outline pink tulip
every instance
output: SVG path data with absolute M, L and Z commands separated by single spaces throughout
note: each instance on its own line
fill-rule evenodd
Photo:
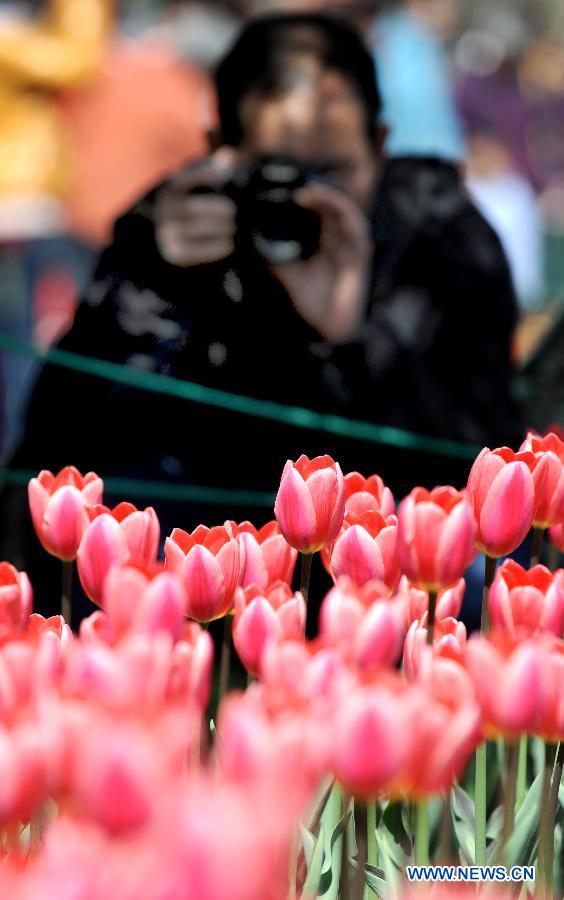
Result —
M 141 512 L 129 503 L 121 503 L 111 511 L 105 507 L 95 507 L 89 511 L 91 523 L 86 530 L 79 546 L 77 556 L 77 567 L 81 583 L 88 597 L 99 605 L 102 599 L 105 578 L 113 565 L 122 565 L 130 561 L 156 562 L 158 550 L 160 527 L 155 511 L 150 507 Z
M 0 565 L 0 641 L 10 637 L 20 631 L 27 625 L 29 617 L 32 611 L 33 599 L 32 588 L 26 573 L 17 571 L 12 565 L 3 561 Z
M 324 562 L 329 559 L 329 568 L 335 578 L 346 575 L 359 585 L 376 580 L 387 585 L 391 592 L 400 578 L 400 570 L 397 543 L 398 526 L 396 517 L 392 515 L 386 519 L 377 510 L 370 510 L 359 515 L 352 513 L 346 515 L 341 532 L 331 549 L 325 546 L 323 553 Z
M 67 561 L 75 559 L 80 542 L 89 522 L 87 509 L 101 502 L 103 487 L 103 482 L 97 475 L 91 472 L 84 476 L 73 467 L 66 467 L 56 476 L 45 470 L 41 471 L 37 477 L 30 480 L 28 487 L 29 504 L 33 523 L 40 542 L 50 554 Z
M 492 627 L 506 630 L 512 635 L 523 635 L 532 636 L 541 631 L 548 631 L 559 637 L 564 636 L 564 570 L 559 570 L 553 575 L 543 565 L 538 565 L 527 571 L 512 560 L 506 560 L 497 570 L 490 592 L 489 598 Z
M 317 457 L 312 460 L 303 455 L 294 463 L 289 460 L 284 468 L 275 504 L 275 514 L 279 527 L 287 542 L 294 548 L 305 554 L 311 554 L 318 551 L 327 543 L 331 543 L 337 536 L 343 522 L 345 503 L 345 490 L 344 479 L 339 465 L 328 456 Z
M 237 589 L 235 597 L 235 616 L 233 624 L 233 641 L 238 654 L 248 672 L 255 677 L 259 677 L 262 669 L 262 660 L 267 646 L 271 643 L 277 643 L 283 640 L 299 640 L 304 638 L 306 618 L 306 606 L 302 594 L 293 594 L 288 586 L 280 582 L 264 593 L 254 585 L 244 589 Z
M 564 652 L 562 642 L 543 636 L 519 642 L 502 633 L 496 633 L 488 639 L 475 636 L 468 641 L 465 652 L 465 665 L 474 682 L 478 698 L 482 708 L 488 735 L 501 734 L 513 738 L 524 733 L 535 734 L 557 742 L 564 736 L 564 700 L 562 696 L 562 686 L 564 674 Z
M 359 472 L 352 472 L 345 476 L 346 513 L 353 513 L 359 515 L 370 510 L 378 510 L 386 519 L 395 512 L 395 503 L 393 494 L 378 475 L 373 475 L 368 478 L 363 477 Z
M 542 529 L 564 523 L 564 443 L 554 432 L 542 437 L 530 431 L 520 450 L 532 473 L 534 483 L 535 497 L 533 516 L 533 526 Z
M 560 553 L 564 553 L 564 522 L 560 525 L 552 526 L 549 530 L 550 539 L 552 543 Z
M 112 635 L 116 638 L 133 633 L 157 634 L 161 630 L 170 634 L 174 640 L 178 640 L 184 628 L 187 602 L 184 584 L 176 573 L 167 571 L 160 565 L 129 564 L 125 566 L 111 568 L 104 584 L 103 605 Z
M 398 513 L 399 528 L 398 535 L 399 557 L 402 570 L 413 583 L 429 591 L 437 592 L 441 588 L 454 585 L 461 577 L 475 555 L 474 544 L 474 526 L 472 508 L 466 493 L 448 486 L 435 488 L 430 492 L 423 488 L 416 488 L 401 502 Z
M 362 687 L 358 686 L 350 695 L 345 702 L 335 710 L 333 735 L 331 745 L 331 763 L 335 776 L 349 794 L 368 800 L 386 790 L 389 785 L 399 774 L 410 755 L 411 729 L 403 707 L 394 693 L 382 687 Z
M 222 526 L 211 528 L 201 525 L 190 534 L 176 527 L 165 543 L 166 566 L 180 575 L 185 585 L 188 597 L 187 615 L 198 622 L 208 622 L 225 616 L 232 609 L 235 590 L 239 583 L 241 573 L 245 567 L 245 555 L 244 544 L 240 544 L 229 529 Z
M 428 592 L 410 584 L 405 575 L 401 580 L 397 591 L 393 600 L 403 609 L 407 626 L 415 621 L 419 621 L 428 610 L 429 602 Z M 435 621 L 450 618 L 456 619 L 460 616 L 466 585 L 465 580 L 461 577 L 454 586 L 443 590 L 438 593 L 435 615 Z
M 343 658 L 359 672 L 369 676 L 383 668 L 394 666 L 400 655 L 404 632 L 401 608 L 394 603 L 385 600 L 387 592 L 385 586 L 374 584 L 365 587 L 362 594 L 348 578 L 341 578 L 324 599 L 320 612 L 320 637 L 323 644 L 338 649 Z
M 408 681 L 415 681 L 427 670 L 434 658 L 443 657 L 462 663 L 467 634 L 464 624 L 453 618 L 443 618 L 435 623 L 432 648 L 427 644 L 427 621 L 428 615 L 426 611 L 421 620 L 412 622 L 405 638 L 403 653 L 403 665 L 405 675 Z
M 276 581 L 282 581 L 290 584 L 292 579 L 297 557 L 297 551 L 290 547 L 281 533 L 276 522 L 272 521 L 258 530 L 249 522 L 244 522 L 238 525 L 234 522 L 226 523 L 244 546 L 245 565 L 241 573 L 240 586 L 246 588 L 253 583 L 263 590 Z
M 532 525 L 535 497 L 534 481 L 527 463 L 510 449 L 504 447 L 495 450 L 483 449 L 472 466 L 468 483 L 468 489 L 472 502 L 477 531 L 476 546 L 480 551 L 493 558 L 508 555 L 521 544 Z

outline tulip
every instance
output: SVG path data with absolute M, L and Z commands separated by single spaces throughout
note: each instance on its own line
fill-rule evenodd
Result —
M 494 450 L 483 449 L 472 466 L 468 484 L 476 525 L 476 547 L 489 557 L 498 558 L 512 552 L 521 544 L 532 525 L 535 500 L 535 491 L 533 477 L 527 463 L 510 449 L 505 447 Z
M 393 514 L 386 519 L 377 510 L 370 510 L 359 515 L 352 513 L 346 515 L 341 533 L 330 551 L 327 546 L 323 552 L 325 562 L 329 561 L 329 568 L 335 579 L 341 576 L 348 576 L 359 586 L 371 581 L 378 581 L 387 585 L 390 591 L 394 589 L 400 577 L 400 569 L 397 542 L 398 527 L 396 518 Z
M 345 491 L 346 503 L 345 512 L 359 515 L 370 510 L 377 510 L 386 518 L 395 512 L 395 503 L 393 494 L 378 475 L 373 475 L 368 478 L 363 477 L 359 472 L 352 472 L 345 475 Z
M 397 591 L 393 600 L 403 609 L 407 627 L 414 621 L 419 621 L 428 610 L 429 606 L 429 596 L 427 591 L 415 587 L 409 583 L 408 579 L 404 576 L 401 580 Z M 458 619 L 461 611 L 466 585 L 465 580 L 461 577 L 454 586 L 440 591 L 437 596 L 435 615 L 435 622 L 448 618 Z
M 410 681 L 415 681 L 428 669 L 434 658 L 443 657 L 462 662 L 464 649 L 466 642 L 466 629 L 463 623 L 453 618 L 444 618 L 436 621 L 433 636 L 433 644 L 430 648 L 428 641 L 427 612 L 420 621 L 413 621 L 410 626 L 405 639 L 403 654 L 403 665 L 406 678 Z
M 186 588 L 188 598 L 187 613 L 189 617 L 199 622 L 208 622 L 225 616 L 233 606 L 234 594 L 245 566 L 244 545 L 239 543 L 230 530 L 222 526 L 211 528 L 201 525 L 190 534 L 180 529 L 176 528 L 165 542 L 166 567 L 180 574 Z
M 163 566 L 157 565 L 128 564 L 122 567 L 114 567 L 109 572 L 104 585 L 103 598 L 103 606 L 107 616 L 111 632 L 117 638 L 133 633 L 155 634 L 162 630 L 170 634 L 175 641 L 179 639 L 184 628 L 187 602 L 186 591 L 181 578 L 174 572 L 165 570 Z
M 33 597 L 32 588 L 26 573 L 17 571 L 12 565 L 3 561 L 0 565 L 0 640 L 7 638 L 20 631 L 26 626 L 32 611 Z
M 475 556 L 474 543 L 474 526 L 472 508 L 466 493 L 448 486 L 436 488 L 430 492 L 424 488 L 415 488 L 400 504 L 398 514 L 399 529 L 398 534 L 399 557 L 402 570 L 415 585 L 436 594 L 440 589 L 454 585 L 460 578 Z
M 535 495 L 533 515 L 533 527 L 544 530 L 548 527 L 558 525 L 564 522 L 564 443 L 554 432 L 542 437 L 530 431 L 520 449 L 520 453 L 531 470 L 533 478 Z
M 560 570 L 553 575 L 542 565 L 535 566 L 528 571 L 512 560 L 507 560 L 498 569 L 490 591 L 490 611 L 492 626 L 506 630 L 512 635 L 522 635 L 533 636 L 540 631 L 548 631 L 559 637 L 564 636 L 564 571 Z
M 305 602 L 301 594 L 294 595 L 287 585 L 280 583 L 264 594 L 254 585 L 246 589 L 238 589 L 235 598 L 235 616 L 233 624 L 233 641 L 239 656 L 248 672 L 258 678 L 261 673 L 263 655 L 268 644 L 288 640 L 298 640 L 304 637 L 306 618 L 306 609 Z
M 380 687 L 356 687 L 345 702 L 335 710 L 334 729 L 331 750 L 331 763 L 335 776 L 349 794 L 368 800 L 386 790 L 392 780 L 397 777 L 410 755 L 411 730 L 403 706 L 392 692 Z
M 401 609 L 397 604 L 385 600 L 387 593 L 385 586 L 376 583 L 366 586 L 361 593 L 348 578 L 341 578 L 324 599 L 320 612 L 320 637 L 323 644 L 338 649 L 343 659 L 355 667 L 357 671 L 369 676 L 383 668 L 394 666 L 400 654 L 404 632 Z
M 121 503 L 111 511 L 103 506 L 95 507 L 88 512 L 92 520 L 84 534 L 77 552 L 77 567 L 81 583 L 88 597 L 99 606 L 102 598 L 105 579 L 112 565 L 122 565 L 130 561 L 156 562 L 158 550 L 160 527 L 155 511 L 150 507 L 141 512 L 129 503 Z
M 335 540 L 343 523 L 345 504 L 345 489 L 344 480 L 339 464 L 334 462 L 329 456 L 322 456 L 311 459 L 303 455 L 294 463 L 288 460 L 284 468 L 275 504 L 275 515 L 281 531 L 289 545 L 308 556 L 320 550 L 326 544 Z
M 41 471 L 37 477 L 30 480 L 28 487 L 29 504 L 33 523 L 40 542 L 49 553 L 65 561 L 75 560 L 82 537 L 89 523 L 87 509 L 101 502 L 103 482 L 93 471 L 84 476 L 73 467 L 66 467 L 56 476 L 45 470 Z
M 234 534 L 244 546 L 245 565 L 241 571 L 240 586 L 245 588 L 252 584 L 264 589 L 274 582 L 281 581 L 291 584 L 297 557 L 297 551 L 290 547 L 281 533 L 276 521 L 271 521 L 258 530 L 249 522 L 244 522 L 238 525 L 234 522 L 226 523 Z

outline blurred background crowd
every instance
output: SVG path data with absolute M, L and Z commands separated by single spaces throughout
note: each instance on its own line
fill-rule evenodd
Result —
M 202 155 L 216 116 L 210 74 L 247 17 L 270 10 L 332 9 L 355 22 L 377 54 L 390 156 L 434 156 L 464 163 L 469 192 L 500 236 L 509 260 L 523 318 L 515 342 L 515 356 L 524 367 L 555 330 L 564 293 L 564 6 L 560 0 L 309 0 L 243 0 L 167 2 L 163 0 L 42 0 L 0 2 L 0 331 L 46 348 L 67 329 L 101 248 L 110 239 L 113 221 L 152 185 L 186 161 Z M 2 359 L 2 445 L 4 452 L 17 440 L 26 389 L 32 377 L 32 361 L 6 352 Z

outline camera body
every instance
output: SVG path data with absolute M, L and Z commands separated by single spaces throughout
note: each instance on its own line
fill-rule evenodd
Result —
M 318 249 L 321 235 L 321 221 L 318 214 L 299 205 L 295 199 L 296 192 L 312 182 L 332 183 L 321 166 L 305 166 L 290 157 L 276 156 L 265 156 L 259 158 L 253 165 L 238 169 L 230 181 L 214 189 L 205 187 L 193 189 L 192 193 L 220 193 L 231 198 L 237 206 L 237 222 L 236 245 L 241 251 L 257 253 L 271 265 L 282 266 L 311 258 Z

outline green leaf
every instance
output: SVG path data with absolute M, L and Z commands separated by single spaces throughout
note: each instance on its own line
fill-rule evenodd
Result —
M 316 845 L 319 841 L 319 837 L 316 842 L 315 836 L 302 824 L 300 822 L 300 834 L 305 858 L 308 870 L 309 871 L 311 861 Z
M 452 801 L 451 807 L 454 829 L 460 852 L 461 861 L 472 865 L 475 860 L 475 810 L 474 803 L 463 788 L 459 785 L 454 785 L 451 795 Z
M 541 771 L 537 776 L 530 788 L 521 807 L 517 813 L 513 830 L 505 848 L 503 862 L 507 868 L 520 865 L 527 865 L 531 841 L 534 841 L 539 822 L 542 785 L 543 776 Z M 492 855 L 491 863 L 496 864 L 500 862 L 500 850 L 498 846 Z
M 376 833 L 376 837 L 384 872 L 387 892 L 387 896 L 391 897 L 395 897 L 398 891 L 399 883 L 399 871 L 395 864 L 389 842 L 389 834 L 384 833 L 380 828 Z
M 503 807 L 500 806 L 495 808 L 489 817 L 486 828 L 486 836 L 494 840 L 498 840 L 501 834 L 503 819 Z
M 342 790 L 335 784 L 330 794 L 321 817 L 321 824 L 324 834 L 324 858 L 318 888 L 319 897 L 325 900 L 337 900 L 340 876 L 341 862 L 341 844 L 345 820 L 348 816 L 348 810 L 345 817 L 341 817 L 342 799 Z
M 381 836 L 385 837 L 391 853 L 394 863 L 401 869 L 405 867 L 411 853 L 411 837 L 407 832 L 404 824 L 406 815 L 405 808 L 406 804 L 393 802 L 388 805 L 380 819 L 377 829 Z
M 323 827 L 321 824 L 318 839 L 308 864 L 308 872 L 304 887 L 304 893 L 311 894 L 315 896 L 318 895 L 322 868 L 325 856 Z

